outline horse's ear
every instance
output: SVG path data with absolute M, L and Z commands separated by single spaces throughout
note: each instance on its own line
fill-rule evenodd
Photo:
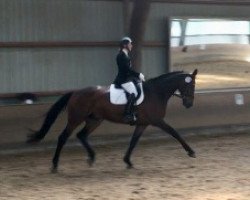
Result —
M 192 75 L 195 76 L 197 75 L 198 71 L 199 70 L 195 69 Z

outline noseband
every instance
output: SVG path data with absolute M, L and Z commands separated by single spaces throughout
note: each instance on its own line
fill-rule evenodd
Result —
M 172 96 L 175 96 L 179 98 L 183 99 L 183 96 L 179 94 L 174 93 Z
M 183 95 L 174 93 L 172 96 L 175 96 L 181 99 L 189 98 L 191 96 L 186 95 Z

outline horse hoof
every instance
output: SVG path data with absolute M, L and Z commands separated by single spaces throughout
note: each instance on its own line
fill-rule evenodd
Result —
M 91 167 L 92 167 L 95 161 L 94 159 L 89 158 L 88 157 L 87 162 L 90 168 Z
M 189 152 L 188 155 L 189 157 L 196 158 L 195 152 Z
M 125 157 L 124 156 L 123 160 L 126 164 L 127 165 L 127 169 L 132 169 L 133 168 L 133 164 L 131 163 L 129 158 Z
M 51 173 L 54 174 L 58 173 L 58 169 L 54 167 L 51 169 Z
M 133 165 L 127 165 L 127 169 L 134 169 Z

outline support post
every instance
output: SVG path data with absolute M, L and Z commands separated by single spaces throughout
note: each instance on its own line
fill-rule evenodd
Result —
M 147 19 L 149 14 L 150 8 L 151 0 L 134 0 L 134 2 L 132 14 L 130 24 L 130 36 L 134 42 L 133 41 L 134 47 L 132 53 L 132 59 L 133 65 L 135 70 L 140 71 L 141 71 L 142 54 L 142 50 L 144 38 L 146 27 Z
M 124 30 L 124 34 L 126 35 L 129 34 L 129 21 L 130 23 L 129 19 L 130 21 L 129 10 L 129 6 L 130 0 L 123 0 L 123 20 L 124 28 L 123 26 Z
M 166 22 L 167 20 L 166 27 L 166 72 L 171 72 L 172 68 L 171 59 L 171 18 L 169 17 L 167 17 Z
M 184 46 L 185 44 L 186 30 L 187 25 L 188 21 L 186 19 L 182 19 L 180 22 L 181 34 L 179 44 L 179 46 Z

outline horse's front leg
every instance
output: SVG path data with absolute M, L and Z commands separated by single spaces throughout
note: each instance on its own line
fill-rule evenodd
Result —
M 160 128 L 171 135 L 180 142 L 180 143 L 186 151 L 190 157 L 196 158 L 195 153 L 192 149 L 184 140 L 177 132 L 176 130 L 169 125 L 167 124 L 162 120 L 158 122 L 154 125 Z
M 136 126 L 135 130 L 132 136 L 129 147 L 125 155 L 123 161 L 127 164 L 127 168 L 132 168 L 133 166 L 133 165 L 130 160 L 130 159 L 132 152 L 136 145 L 139 139 L 143 132 L 146 128 L 148 126 L 144 125 L 141 125 L 139 126 L 140 125 Z

